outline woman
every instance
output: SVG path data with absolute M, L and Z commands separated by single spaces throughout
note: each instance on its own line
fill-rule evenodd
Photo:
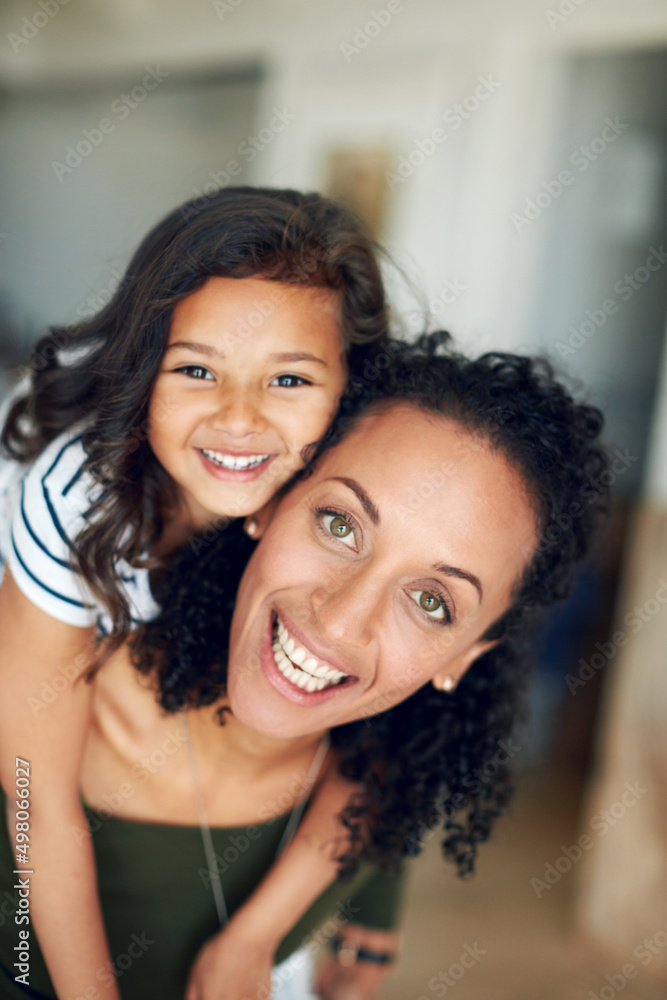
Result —
M 364 795 L 342 813 L 350 834 L 341 873 L 356 879 L 344 895 L 351 902 L 341 926 L 354 918 L 354 894 L 369 878 L 369 863 L 391 871 L 403 855 L 417 851 L 420 832 L 445 818 L 445 854 L 466 874 L 510 792 L 504 764 L 489 782 L 477 780 L 483 763 L 499 759 L 499 742 L 510 736 L 522 685 L 520 639 L 532 610 L 562 595 L 572 560 L 583 557 L 598 510 L 590 505 L 566 521 L 557 551 L 545 532 L 605 469 L 604 455 L 596 442 L 602 424 L 598 410 L 576 404 L 543 366 L 511 355 L 489 355 L 475 362 L 434 352 L 444 338 L 433 336 L 414 348 L 403 346 L 374 381 L 349 394 L 308 475 L 288 491 L 243 574 L 230 629 L 229 608 L 250 542 L 227 534 L 221 560 L 214 541 L 186 554 L 158 595 L 166 611 L 148 630 L 160 658 L 141 660 L 149 681 L 141 685 L 126 656 L 119 655 L 97 675 L 95 710 L 83 763 L 81 789 L 88 804 L 114 810 L 95 834 L 102 900 L 123 996 L 182 997 L 189 964 L 218 925 L 211 886 L 211 854 L 187 855 L 201 819 L 213 828 L 213 851 L 229 913 L 236 911 L 268 868 L 289 808 L 302 798 L 327 733 L 334 749 L 330 756 L 342 777 L 362 785 Z M 292 657 L 298 642 L 325 682 L 320 690 L 305 691 Z M 276 953 L 280 960 L 315 926 L 317 905 Z M 263 845 L 262 871 L 243 869 L 255 839 Z M 0 961 L 9 971 L 16 940 L 2 930 Z M 231 827 L 237 858 L 227 861 L 220 839 Z M 187 707 L 182 735 L 175 716 L 159 712 L 152 689 L 168 713 Z M 50 996 L 48 983 L 31 979 L 32 996 Z M 234 939 L 254 962 L 253 944 L 240 933 Z M 170 838 L 169 857 L 158 856 L 165 834 Z M 340 883 L 325 902 L 341 904 Z M 216 724 L 219 708 L 227 709 L 222 729 Z M 329 982 L 326 995 L 335 999 L 337 984 Z

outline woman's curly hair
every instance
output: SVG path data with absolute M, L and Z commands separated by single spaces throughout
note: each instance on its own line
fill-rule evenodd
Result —
M 606 453 L 598 442 L 604 419 L 598 409 L 577 402 L 556 379 L 548 361 L 506 353 L 488 353 L 474 361 L 449 351 L 447 333 L 424 335 L 415 345 L 393 343 L 380 364 L 349 384 L 337 417 L 302 477 L 324 451 L 337 445 L 364 414 L 398 401 L 458 421 L 484 445 L 500 451 L 521 475 L 536 512 L 538 542 L 507 611 L 484 634 L 501 641 L 475 661 L 453 692 L 445 695 L 428 684 L 398 704 L 374 716 L 337 727 L 331 733 L 342 775 L 361 784 L 362 791 L 341 815 L 350 833 L 349 847 L 339 860 L 341 878 L 353 875 L 360 855 L 387 870 L 395 869 L 403 854 L 417 854 L 426 833 L 444 822 L 443 852 L 463 876 L 473 872 L 478 845 L 488 838 L 494 820 L 504 811 L 513 790 L 508 763 L 514 752 L 510 742 L 515 722 L 523 713 L 528 673 L 527 628 L 540 608 L 567 595 L 573 564 L 587 553 L 594 528 L 606 506 L 606 488 L 595 489 L 607 467 Z M 238 522 L 212 538 L 195 538 L 175 561 L 157 596 L 163 607 L 160 617 L 146 625 L 134 645 L 137 668 L 155 677 L 160 704 L 168 711 L 214 703 L 225 691 L 227 646 L 235 592 L 253 546 Z

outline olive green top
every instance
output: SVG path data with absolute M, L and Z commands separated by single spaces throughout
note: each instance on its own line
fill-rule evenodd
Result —
M 202 944 L 220 929 L 199 827 L 126 820 L 86 807 L 96 860 L 99 892 L 118 984 L 123 1000 L 143 1000 L 155 996 L 163 1000 L 182 1000 L 189 969 Z M 335 882 L 324 892 L 282 942 L 276 956 L 276 964 L 302 945 L 320 948 L 349 921 L 384 930 L 395 927 L 404 875 L 386 876 L 364 862 L 351 883 Z M 0 788 L 0 995 L 3 1000 L 56 997 L 31 925 L 14 923 L 17 875 L 5 815 L 5 797 Z M 211 829 L 224 896 L 230 916 L 251 894 L 273 864 L 276 850 L 290 814 L 285 814 L 264 824 Z M 13 981 L 21 971 L 15 968 L 20 929 L 30 928 L 30 958 L 29 991 Z M 111 969 L 99 969 L 97 986 L 108 983 Z M 87 838 L 88 832 L 74 828 L 72 835 L 80 844 Z M 33 883 L 40 877 L 37 870 L 29 877 Z

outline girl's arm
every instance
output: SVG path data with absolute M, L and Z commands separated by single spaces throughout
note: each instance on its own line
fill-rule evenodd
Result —
M 336 877 L 338 866 L 335 858 L 342 853 L 347 833 L 337 817 L 357 787 L 336 773 L 330 773 L 314 795 L 310 806 L 293 839 L 250 898 L 234 915 L 227 926 L 204 946 L 192 968 L 185 1000 L 243 1000 L 266 994 L 274 956 L 280 942 Z
M 385 979 L 395 971 L 398 962 L 399 940 L 398 927 L 407 877 L 407 869 L 404 863 L 396 874 L 384 874 L 379 871 L 352 897 L 350 911 L 354 914 L 352 923 L 344 923 L 328 942 L 333 953 L 318 967 L 314 992 L 324 1000 L 366 1000 L 375 996 Z M 377 961 L 381 957 L 390 961 Z
M 0 591 L 0 683 L 4 691 L 0 704 L 0 780 L 7 795 L 9 836 L 14 841 L 16 801 L 16 757 L 29 762 L 30 786 L 29 868 L 34 872 L 30 877 L 30 922 L 36 933 L 56 992 L 60 999 L 84 996 L 93 1000 L 121 1000 L 116 983 L 109 976 L 110 958 L 97 891 L 95 865 L 90 838 L 81 843 L 72 832 L 87 825 L 79 797 L 79 774 L 92 701 L 92 686 L 79 678 L 90 663 L 93 646 L 93 630 L 66 625 L 38 608 L 21 592 L 6 567 Z
M 358 925 L 349 924 L 343 931 L 346 952 L 342 952 L 340 959 L 332 957 L 318 969 L 315 980 L 315 993 L 323 1000 L 373 1000 L 386 978 L 394 973 L 399 943 L 399 934 L 394 931 L 380 930 Z M 385 964 L 366 960 L 364 952 L 382 956 L 392 956 L 392 961 Z M 354 959 L 355 952 L 359 953 L 361 957 Z

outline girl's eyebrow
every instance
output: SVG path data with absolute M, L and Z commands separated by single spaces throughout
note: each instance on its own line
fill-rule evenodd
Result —
M 269 360 L 273 362 L 288 363 L 294 363 L 302 361 L 310 361 L 325 367 L 329 367 L 327 363 L 321 358 L 307 352 L 283 352 L 269 355 Z M 178 348 L 190 350 L 197 353 L 201 353 L 208 356 L 214 356 L 224 360 L 225 354 L 212 345 L 203 343 L 178 341 L 169 344 L 166 349 L 167 350 Z
M 337 481 L 348 487 L 356 495 L 370 520 L 375 526 L 380 524 L 380 513 L 365 490 L 356 480 L 346 477 L 331 477 L 330 481 Z M 483 590 L 482 585 L 478 577 L 464 570 L 441 563 L 437 563 L 432 567 L 443 575 L 465 580 L 475 587 L 478 593 L 480 604 L 483 598 Z
M 186 342 L 181 341 L 177 342 L 174 342 L 167 345 L 166 351 L 178 348 L 186 349 L 191 351 L 209 356 L 224 357 L 224 355 L 214 347 L 212 345 L 194 342 Z
M 281 353 L 276 353 L 269 356 L 271 361 L 287 362 L 312 361 L 324 367 L 328 367 L 327 363 L 322 359 L 310 353 L 304 352 L 285 352 Z

